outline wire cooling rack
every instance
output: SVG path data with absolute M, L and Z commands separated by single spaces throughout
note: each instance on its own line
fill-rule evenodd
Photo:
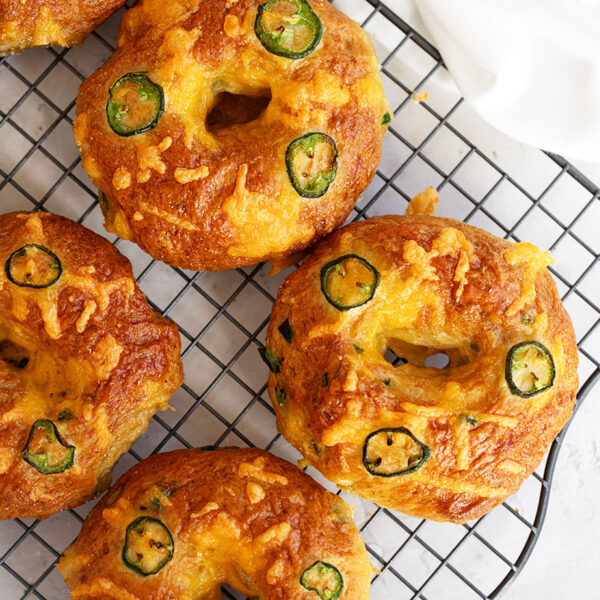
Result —
M 462 219 L 514 240 L 526 239 L 553 251 L 557 261 L 552 270 L 575 326 L 579 341 L 581 386 L 577 407 L 600 375 L 600 243 L 594 223 L 600 222 L 599 188 L 561 157 L 526 148 L 491 131 L 461 100 L 436 49 L 386 5 L 375 0 L 337 0 L 337 4 L 370 32 L 383 65 L 384 85 L 394 113 L 378 174 L 350 218 L 361 219 L 381 213 L 402 213 L 410 197 L 428 185 L 437 187 L 442 198 L 438 214 Z M 263 447 L 295 462 L 300 456 L 276 433 L 274 416 L 266 392 L 266 371 L 255 351 L 263 342 L 271 304 L 287 272 L 269 279 L 265 265 L 219 273 L 194 273 L 171 268 L 151 259 L 134 245 L 111 238 L 132 262 L 137 279 L 155 308 L 178 323 L 182 341 L 186 381 L 171 401 L 176 411 L 156 415 L 149 430 L 118 463 L 115 477 L 151 453 L 192 446 L 230 445 Z M 379 574 L 374 578 L 372 598 L 440 600 L 496 599 L 520 571 L 532 552 L 544 520 L 554 468 L 565 431 L 561 432 L 543 463 L 517 494 L 482 519 L 462 526 L 441 524 L 406 517 L 343 493 L 343 497 L 356 507 L 356 519 Z M 90 36 L 83 47 L 74 49 L 37 49 L 0 59 L 0 210 L 36 209 L 62 213 L 105 235 L 96 192 L 81 167 L 71 130 L 78 84 L 112 54 L 122 10 Z M 42 521 L 23 519 L 0 522 L 0 586 L 2 599 L 65 600 L 69 594 L 54 566 L 63 550 L 74 539 L 92 503 Z M 312 469 L 310 473 L 330 489 L 335 488 Z M 239 598 L 239 594 L 224 587 L 224 597 Z

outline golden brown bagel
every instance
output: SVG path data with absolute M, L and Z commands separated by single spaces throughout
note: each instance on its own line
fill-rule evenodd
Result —
M 306 247 L 341 224 L 373 177 L 380 157 L 387 105 L 383 94 L 378 62 L 370 41 L 358 25 L 334 8 L 327 0 L 283 0 L 288 6 L 301 1 L 322 23 L 322 37 L 314 49 L 301 59 L 281 57 L 266 49 L 255 31 L 261 0 L 184 0 L 165 7 L 163 0 L 141 0 L 123 18 L 117 50 L 111 59 L 83 83 L 79 92 L 75 134 L 86 171 L 105 197 L 102 202 L 107 230 L 134 241 L 154 257 L 176 266 L 199 270 L 219 270 L 283 258 Z M 324 134 L 336 143 L 337 159 L 329 141 L 306 164 L 290 162 L 293 172 L 335 174 L 328 188 L 322 182 L 320 197 L 305 197 L 293 186 L 285 163 L 291 143 L 310 133 Z M 113 98 L 110 119 L 120 133 L 113 131 L 107 115 L 109 95 Z
M 0 519 L 23 517 L 45 518 L 60 510 L 80 505 L 108 487 L 114 463 L 147 428 L 154 413 L 164 407 L 173 391 L 181 384 L 180 342 L 176 326 L 153 311 L 133 279 L 131 264 L 107 240 L 68 219 L 46 213 L 20 213 L 0 215 Z
M 269 388 L 281 433 L 324 475 L 342 487 L 384 506 L 420 517 L 460 523 L 481 516 L 516 491 L 540 461 L 547 448 L 571 414 L 577 388 L 577 349 L 573 330 L 547 266 L 551 261 L 548 254 L 527 243 L 514 244 L 469 225 L 443 218 L 387 216 L 352 224 L 329 236 L 284 284 L 274 305 L 267 337 L 267 360 L 271 368 Z M 379 281 L 360 261 L 347 259 L 330 268 L 324 266 L 350 253 L 365 259 L 379 274 Z M 425 366 L 426 357 L 445 352 L 450 364 L 442 369 Z M 395 367 L 384 358 L 387 349 L 409 362 Z M 356 307 L 340 311 L 326 299 L 323 288 L 338 306 L 363 303 Z M 516 349 L 508 361 L 509 350 L 521 342 L 536 342 Z M 507 385 L 507 375 L 520 395 Z M 548 348 L 553 360 L 538 345 Z M 322 289 L 321 272 L 327 275 Z
M 125 0 L 85 0 L 81 1 L 67 0 L 53 0 L 46 2 L 39 0 L 0 0 L 0 55 L 17 52 L 29 47 L 54 45 L 73 46 L 81 44 L 84 38 L 115 11 L 123 5 Z
M 67 549 L 59 567 L 74 600 L 114 600 L 220 599 L 220 583 L 225 582 L 244 594 L 268 600 L 365 600 L 369 594 L 371 567 L 363 542 L 353 521 L 350 507 L 291 464 L 261 450 L 229 448 L 211 451 L 183 450 L 152 456 L 134 467 L 117 482 L 88 516 L 75 543 Z M 317 563 L 325 563 L 312 569 L 312 577 L 302 575 Z

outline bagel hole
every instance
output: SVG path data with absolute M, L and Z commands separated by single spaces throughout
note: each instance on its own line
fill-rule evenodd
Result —
M 398 356 L 395 352 L 388 348 L 385 353 L 384 357 L 386 361 L 394 366 L 399 366 L 408 362 L 407 360 L 403 358 Z
M 0 359 L 9 366 L 19 369 L 24 369 L 29 362 L 29 354 L 24 348 L 8 339 L 0 340 Z
M 440 370 L 446 369 L 451 366 L 458 366 L 461 362 L 453 350 L 449 350 L 450 354 L 444 351 L 425 346 L 412 344 L 400 339 L 389 339 L 384 355 L 384 359 L 393 366 L 400 366 L 408 363 L 415 366 L 433 368 Z M 454 362 L 453 362 L 450 355 L 454 356 Z
M 257 120 L 265 111 L 271 100 L 271 91 L 268 89 L 258 91 L 256 95 L 250 95 L 236 94 L 225 91 L 218 94 L 212 107 L 207 116 L 206 123 L 207 130 L 213 133 L 234 125 L 243 125 Z

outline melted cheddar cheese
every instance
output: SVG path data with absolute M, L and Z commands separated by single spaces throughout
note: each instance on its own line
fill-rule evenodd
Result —
M 513 266 L 524 264 L 525 268 L 522 278 L 520 297 L 512 303 L 507 312 L 509 316 L 515 314 L 534 301 L 536 296 L 536 291 L 535 286 L 538 273 L 555 262 L 548 251 L 542 251 L 532 244 L 525 242 L 516 244 L 504 254 L 504 257 L 509 264 Z

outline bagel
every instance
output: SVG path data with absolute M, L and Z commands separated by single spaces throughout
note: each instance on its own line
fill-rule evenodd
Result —
M 172 392 L 181 384 L 180 340 L 176 326 L 153 311 L 133 279 L 131 264 L 107 240 L 68 219 L 46 213 L 19 213 L 0 215 L 0 437 L 0 520 L 21 517 L 45 518 L 58 511 L 80 505 L 108 488 L 114 463 L 147 428 L 157 409 L 166 407 Z
M 55 0 L 45 2 L 41 0 L 0 0 L 0 55 L 19 52 L 26 48 L 38 46 L 60 45 L 69 47 L 81 44 L 85 37 L 124 4 L 125 0 Z
M 342 224 L 374 175 L 381 153 L 381 140 L 389 121 L 376 54 L 361 27 L 336 10 L 327 0 L 211 0 L 182 0 L 164 9 L 164 0 L 141 0 L 123 17 L 117 50 L 110 60 L 81 85 L 74 132 L 84 167 L 94 184 L 100 189 L 106 229 L 125 239 L 135 241 L 149 254 L 174 266 L 197 270 L 222 270 L 269 260 L 282 261 Z
M 546 449 L 571 415 L 577 388 L 577 349 L 573 328 L 547 268 L 551 256 L 528 243 L 515 244 L 455 220 L 417 216 L 388 216 L 352 224 L 329 236 L 282 286 L 272 310 L 263 356 L 270 368 L 269 389 L 281 434 L 304 455 L 305 461 L 341 487 L 382 505 L 417 517 L 461 523 L 481 516 L 516 491 L 541 460 Z M 444 353 L 449 361 L 444 369 L 431 366 L 429 356 Z M 408 362 L 394 366 L 384 357 L 388 350 Z
M 220 598 L 220 583 L 226 582 L 245 595 L 270 600 L 285 598 L 291 600 L 363 600 L 369 596 L 371 566 L 362 540 L 352 518 L 352 509 L 340 498 L 326 490 L 294 466 L 262 450 L 229 448 L 210 451 L 186 449 L 153 456 L 139 463 L 119 480 L 88 516 L 76 541 L 66 551 L 58 567 L 71 591 L 72 600 L 143 600 Z

